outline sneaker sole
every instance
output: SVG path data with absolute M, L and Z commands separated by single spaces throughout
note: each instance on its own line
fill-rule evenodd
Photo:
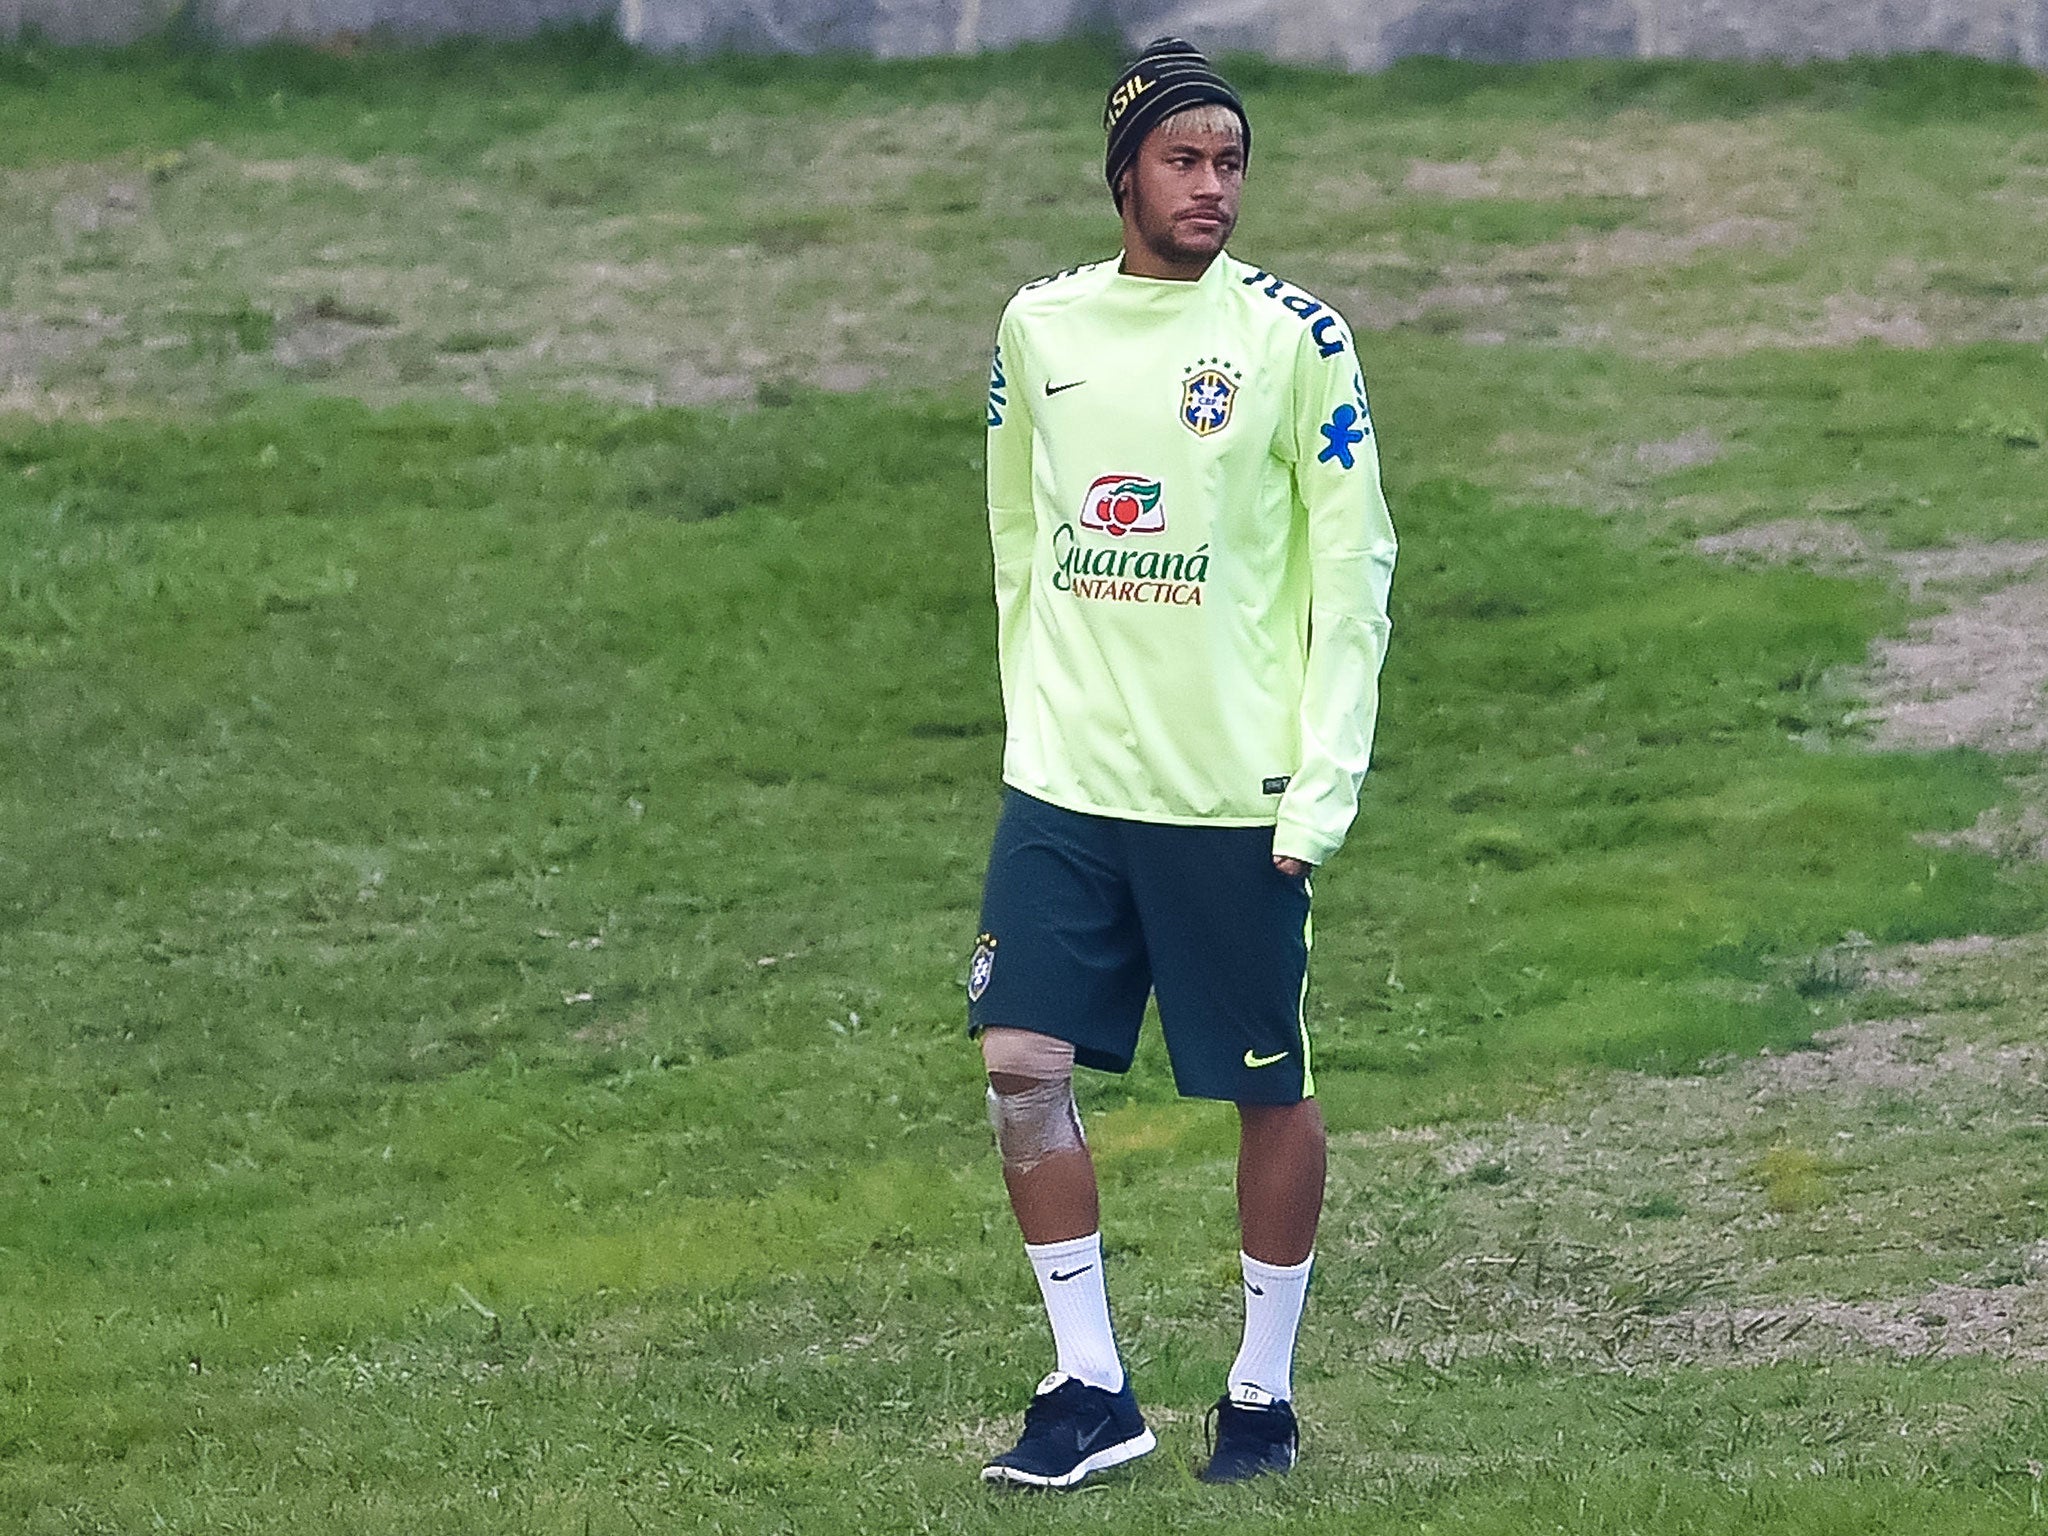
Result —
M 1283 1475 L 1292 1470 L 1296 1463 L 1297 1457 L 1291 1455 L 1284 1464 L 1267 1463 L 1240 1474 L 1231 1476 L 1211 1475 L 1212 1463 L 1197 1474 L 1197 1480 L 1205 1484 L 1221 1486 L 1233 1485 L 1253 1480 L 1261 1477 Z
M 983 1481 L 1049 1489 L 1064 1489 L 1073 1487 L 1092 1474 L 1126 1463 L 1154 1450 L 1157 1444 L 1155 1434 L 1148 1428 L 1129 1440 L 1102 1449 L 1085 1458 L 1071 1471 L 1062 1475 L 1041 1476 L 994 1463 L 983 1468 Z

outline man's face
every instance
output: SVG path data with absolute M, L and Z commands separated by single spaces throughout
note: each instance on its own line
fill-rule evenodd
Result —
M 1246 161 L 1237 135 L 1228 132 L 1182 130 L 1168 123 L 1152 131 L 1144 140 L 1126 176 L 1123 214 L 1128 244 L 1135 241 L 1168 266 L 1202 266 L 1222 251 L 1237 221 Z

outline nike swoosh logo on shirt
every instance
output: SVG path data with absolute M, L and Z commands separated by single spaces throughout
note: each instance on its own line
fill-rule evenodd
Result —
M 1248 1048 L 1243 1057 L 1244 1066 L 1255 1069 L 1266 1067 L 1284 1059 L 1292 1053 L 1285 1051 L 1268 1056 L 1257 1056 Z
M 1066 1282 L 1078 1277 L 1092 1269 L 1095 1265 L 1091 1264 L 1066 1273 L 1055 1271 L 1051 1272 L 1050 1279 L 1055 1282 Z
M 1086 383 L 1086 379 L 1055 385 L 1048 381 L 1044 384 L 1044 393 L 1048 398 Z

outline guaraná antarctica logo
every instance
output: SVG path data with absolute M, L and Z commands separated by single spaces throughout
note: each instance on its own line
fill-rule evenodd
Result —
M 1207 542 L 1189 554 L 1152 545 L 1119 547 L 1084 541 L 1074 524 L 1062 522 L 1053 530 L 1054 589 L 1086 599 L 1167 606 L 1200 606 L 1211 564 Z M 1079 519 L 1080 528 L 1121 541 L 1134 534 L 1163 534 L 1167 527 L 1161 482 L 1144 476 L 1121 474 L 1099 477 L 1084 496 Z
M 1137 476 L 1117 474 L 1099 477 L 1084 495 L 1079 518 L 1080 526 L 1120 538 L 1128 534 L 1149 534 L 1166 531 L 1166 519 L 1161 503 L 1162 489 L 1159 481 Z

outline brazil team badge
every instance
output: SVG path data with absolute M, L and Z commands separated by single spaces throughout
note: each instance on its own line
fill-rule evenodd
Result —
M 1242 375 L 1219 359 L 1202 359 L 1197 362 L 1184 382 L 1180 411 L 1181 423 L 1200 438 L 1214 435 L 1228 426 Z
M 997 942 L 991 934 L 983 933 L 978 938 L 969 964 L 967 994 L 970 1002 L 978 1002 L 987 989 L 991 978 Z

